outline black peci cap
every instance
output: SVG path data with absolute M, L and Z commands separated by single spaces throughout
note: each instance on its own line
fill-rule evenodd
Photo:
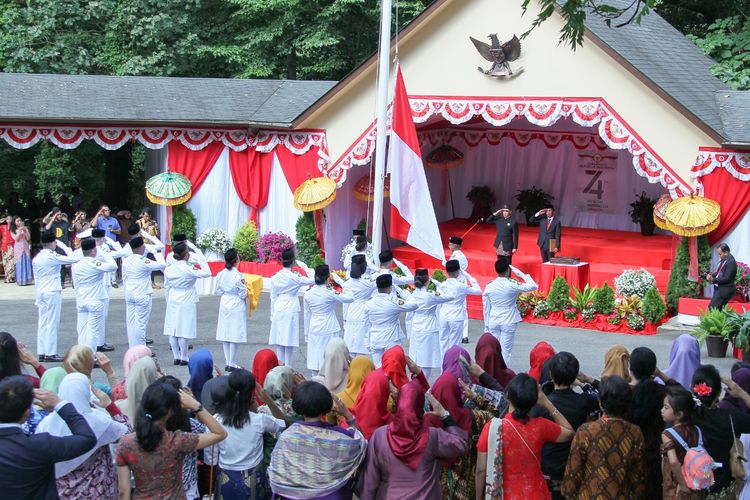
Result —
M 45 244 L 48 243 L 54 242 L 56 239 L 55 232 L 52 230 L 46 230 L 42 232 L 41 237 L 41 243 Z
M 455 272 L 460 270 L 460 265 L 458 261 L 458 260 L 453 259 L 446 262 L 445 268 L 447 272 Z
M 361 229 L 355 229 L 352 231 L 352 235 L 355 236 L 365 236 L 365 231 Z
M 415 277 L 418 276 L 429 276 L 428 270 L 425 268 L 417 268 L 415 271 Z
M 81 249 L 85 251 L 91 250 L 95 248 L 96 247 L 96 243 L 94 239 L 92 238 L 85 238 L 81 240 Z
M 366 256 L 362 254 L 359 254 L 352 256 L 352 263 L 355 264 L 360 265 L 366 263 Z
M 379 260 L 381 264 L 393 260 L 393 255 L 392 251 L 388 250 L 384 250 L 386 251 L 382 251 L 379 255 Z
M 144 245 L 144 241 L 142 237 L 138 236 L 133 238 L 129 241 L 130 248 L 132 249 L 136 249 L 141 247 Z
M 101 238 L 105 237 L 106 233 L 103 229 L 94 228 L 96 229 L 92 229 L 91 236 L 94 238 Z
M 183 233 L 172 234 L 172 241 L 175 243 L 180 242 L 188 240 L 187 239 L 186 235 Z
M 463 239 L 459 237 L 455 236 L 451 236 L 449 239 L 449 243 L 460 245 L 463 243 Z
M 376 279 L 376 284 L 378 289 L 383 289 L 392 286 L 392 275 L 389 273 L 379 275 Z
M 130 236 L 134 236 L 140 233 L 140 227 L 136 224 L 132 224 L 127 228 L 127 232 Z

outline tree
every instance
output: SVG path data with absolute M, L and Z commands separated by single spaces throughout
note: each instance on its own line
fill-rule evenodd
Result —
M 701 37 L 689 35 L 690 39 L 694 41 L 705 53 L 718 62 L 711 70 L 713 74 L 736 90 L 750 90 L 750 18 L 737 15 L 715 21 L 708 28 L 705 35 Z

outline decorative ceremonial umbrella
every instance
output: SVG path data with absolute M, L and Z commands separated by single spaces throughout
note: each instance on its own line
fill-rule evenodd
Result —
M 667 226 L 666 217 L 666 211 L 669 205 L 672 200 L 671 195 L 667 194 L 663 194 L 657 201 L 654 206 L 653 213 L 654 221 L 657 227 L 662 229 L 669 230 Z
M 354 195 L 358 200 L 368 202 L 374 200 L 374 185 L 371 181 L 369 172 L 355 183 L 354 190 Z M 384 182 L 384 197 L 389 197 L 390 193 L 390 176 L 386 175 Z
M 670 202 L 666 210 L 665 217 L 667 229 L 678 235 L 690 237 L 704 235 L 712 231 L 717 228 L 720 222 L 720 207 L 718 203 L 702 196 L 691 195 L 676 199 Z
M 426 158 L 426 165 L 429 167 L 442 169 L 443 183 L 443 189 L 441 195 L 441 204 L 445 203 L 446 194 L 449 196 L 451 205 L 452 213 L 455 214 L 451 183 L 448 169 L 454 168 L 463 164 L 464 160 L 464 153 L 449 145 L 445 144 L 440 146 L 428 154 Z
M 192 194 L 192 188 L 191 183 L 188 178 L 178 173 L 167 171 L 159 174 L 149 179 L 146 183 L 146 195 L 150 201 L 159 205 L 170 206 L 179 205 L 184 203 L 189 200 Z
M 328 177 L 322 176 L 323 177 L 309 178 L 297 187 L 294 193 L 294 206 L 298 209 L 304 212 L 309 212 L 321 209 L 329 205 L 336 197 L 336 182 L 332 179 Z

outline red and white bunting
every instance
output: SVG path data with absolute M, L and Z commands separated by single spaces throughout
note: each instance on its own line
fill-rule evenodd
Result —
M 415 96 L 409 98 L 414 122 L 423 123 L 435 116 L 441 117 L 453 125 L 460 125 L 478 116 L 497 128 L 506 125 L 518 117 L 539 126 L 549 127 L 562 118 L 569 118 L 582 127 L 591 127 L 598 124 L 599 141 L 612 149 L 627 149 L 633 156 L 633 164 L 637 173 L 647 178 L 649 182 L 659 182 L 675 197 L 690 194 L 693 190 L 669 168 L 666 164 L 602 98 L 489 98 L 426 96 Z M 374 139 L 375 127 L 373 123 L 339 159 L 326 167 L 325 173 L 340 185 L 346 180 L 347 171 L 353 166 L 368 163 L 374 151 Z M 532 140 L 534 136 L 521 136 L 517 134 L 514 138 L 519 141 Z M 573 142 L 585 140 L 576 134 Z
M 724 168 L 734 177 L 742 181 L 750 181 L 750 153 L 745 151 L 738 151 L 719 148 L 700 148 L 699 153 L 693 166 L 692 165 L 690 176 L 694 179 L 697 189 L 702 192 L 702 186 L 701 177 L 708 175 L 717 168 Z
M 425 150 L 431 149 L 444 144 L 456 145 L 456 141 L 462 142 L 469 147 L 475 147 L 483 141 L 494 147 L 504 140 L 512 140 L 520 147 L 528 146 L 532 141 L 540 141 L 548 148 L 553 149 L 565 142 L 571 143 L 576 149 L 583 150 L 591 147 L 605 151 L 608 147 L 598 135 L 590 133 L 576 133 L 544 132 L 516 130 L 480 129 L 438 129 L 418 132 L 421 147 Z

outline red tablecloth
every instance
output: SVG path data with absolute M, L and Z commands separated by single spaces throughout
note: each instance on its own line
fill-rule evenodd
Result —
M 574 286 L 581 290 L 589 283 L 589 263 L 582 262 L 577 265 L 564 265 L 548 263 L 543 263 L 541 267 L 541 277 L 539 290 L 546 295 L 549 293 L 552 283 L 557 276 L 562 276 L 571 287 Z

